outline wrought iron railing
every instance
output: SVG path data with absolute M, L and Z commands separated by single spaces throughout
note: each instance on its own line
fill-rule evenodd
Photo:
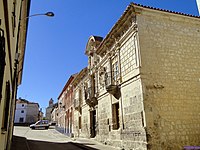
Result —
M 91 107 L 95 107 L 93 106 L 97 105 L 98 101 L 97 103 L 97 99 L 95 93 L 95 89 L 91 87 L 87 88 L 85 90 L 85 100 L 86 104 L 90 106 Z
M 111 85 L 117 85 L 118 83 L 119 72 L 117 71 L 114 71 L 110 72 L 106 72 L 105 75 L 105 86 L 107 87 Z

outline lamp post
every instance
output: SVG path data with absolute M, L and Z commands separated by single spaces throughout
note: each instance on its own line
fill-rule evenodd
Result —
M 35 16 L 39 16 L 43 15 L 44 16 L 53 17 L 54 15 L 54 13 L 52 12 L 45 12 L 47 13 L 35 14 L 31 15 L 26 17 L 27 18 L 23 18 L 25 19 Z
M 54 13 L 52 12 L 45 12 L 47 13 L 42 13 L 30 15 L 23 18 L 21 18 L 21 14 L 20 13 L 18 28 L 17 38 L 16 47 L 15 57 L 14 70 L 14 75 L 13 86 L 14 84 L 16 89 L 18 85 L 18 79 L 19 76 L 18 67 L 20 55 L 19 50 L 20 35 L 22 30 L 20 29 L 23 27 L 25 27 L 26 33 L 21 33 L 26 35 L 25 36 L 26 38 L 27 34 L 27 29 L 28 23 L 26 23 L 24 24 L 26 25 L 21 27 L 21 23 L 24 22 L 28 22 L 28 19 L 31 17 L 38 16 L 42 16 L 53 17 L 54 15 Z M 21 67 L 22 65 L 21 71 L 23 67 L 23 59 L 21 63 L 22 63 Z M 24 50 L 25 48 L 25 42 L 23 43 L 24 45 Z M 23 53 L 22 55 L 24 55 L 24 51 Z M 19 84 L 21 84 L 21 80 L 20 82 Z M 15 98 L 16 100 L 16 96 L 15 94 Z M 25 56 L 21 56 L 23 57 Z
M 13 82 L 14 87 L 16 90 L 16 94 L 13 93 L 13 99 L 15 99 L 16 101 L 17 91 L 18 85 L 21 84 L 21 80 L 19 84 L 18 82 L 19 74 L 18 70 L 19 62 L 20 55 L 19 50 L 20 36 L 22 35 L 20 35 L 22 30 L 21 29 L 21 24 L 23 21 L 28 22 L 28 19 L 31 17 L 37 16 L 41 16 L 44 15 L 42 16 L 53 17 L 54 15 L 54 13 L 52 12 L 47 12 L 45 13 L 35 14 L 27 16 L 28 17 L 21 18 L 21 13 L 20 15 L 18 27 L 17 39 L 16 46 L 15 58 L 14 69 L 14 78 L 12 82 Z M 26 33 L 21 33 L 26 35 L 25 36 L 26 38 L 27 34 L 27 27 L 28 23 L 25 23 Z M 22 61 L 22 66 L 21 71 L 23 67 L 23 59 Z M 25 48 L 25 42 L 23 43 L 24 45 L 24 50 Z M 24 55 L 24 51 L 23 53 L 22 55 Z M 13 92 L 15 91 L 14 89 Z M 21 56 L 23 57 L 25 56 Z M 16 106 L 16 103 L 15 104 Z
M 17 40 L 16 50 L 15 59 L 15 65 L 18 66 L 16 65 L 20 62 L 18 62 L 19 58 L 20 55 L 18 51 L 19 45 L 19 39 L 21 28 L 21 22 L 25 20 L 25 21 L 29 21 L 27 20 L 31 17 L 37 16 L 41 16 L 54 17 L 55 16 L 53 12 L 45 12 L 47 13 L 42 13 L 30 15 L 24 18 L 20 18 L 22 17 L 20 16 L 18 27 Z M 26 33 L 27 31 L 27 26 L 26 28 Z M 17 68 L 16 66 L 15 68 Z M 18 78 L 18 75 L 17 76 Z

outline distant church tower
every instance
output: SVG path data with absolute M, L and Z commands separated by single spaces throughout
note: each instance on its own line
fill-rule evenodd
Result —
M 196 0 L 199 13 L 200 16 L 200 0 Z
M 53 106 L 53 102 L 54 102 L 52 98 L 49 100 L 49 107 L 52 107 Z
M 51 121 L 51 112 L 53 108 L 53 104 L 54 106 L 53 102 L 54 102 L 52 98 L 49 100 L 49 105 L 46 109 L 46 114 L 45 118 L 50 121 Z

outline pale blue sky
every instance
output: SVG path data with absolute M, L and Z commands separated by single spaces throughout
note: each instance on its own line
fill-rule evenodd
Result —
M 110 30 L 123 13 L 128 5 L 132 2 L 149 6 L 195 15 L 198 15 L 196 0 L 117 0 L 44 0 L 32 0 L 30 14 L 45 13 L 43 12 L 52 11 L 55 13 L 55 17 L 51 18 L 42 16 L 33 17 L 29 19 L 29 23 L 27 41 L 25 59 L 23 74 L 22 83 L 19 87 L 18 93 L 18 97 L 21 97 L 31 101 L 38 102 L 41 108 L 47 107 L 49 99 L 53 98 L 55 103 L 58 97 L 70 75 L 78 72 L 83 68 L 87 66 L 87 58 L 84 53 L 87 42 L 90 35 L 96 35 L 105 37 Z

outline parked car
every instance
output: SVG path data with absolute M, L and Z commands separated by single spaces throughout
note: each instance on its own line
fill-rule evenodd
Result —
M 40 120 L 35 123 L 30 125 L 30 128 L 33 129 L 48 129 L 49 127 L 49 121 L 47 120 Z
M 51 126 L 56 126 L 56 122 L 52 122 L 48 124 Z

